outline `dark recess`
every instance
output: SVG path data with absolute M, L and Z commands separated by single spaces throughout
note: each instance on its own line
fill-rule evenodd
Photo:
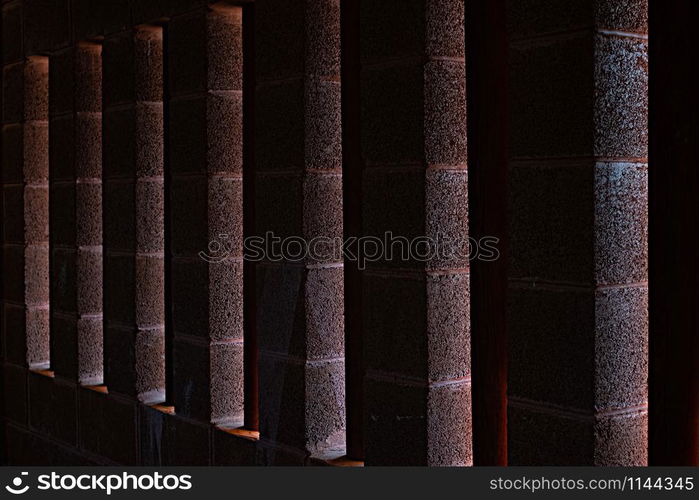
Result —
M 699 465 L 699 338 L 697 308 L 699 301 L 699 263 L 697 256 L 699 237 L 696 228 L 697 201 L 696 194 L 699 190 L 699 98 L 697 94 L 699 57 L 695 26 L 696 17 L 699 13 L 699 3 L 689 0 L 650 1 L 649 24 L 649 139 L 649 320 L 650 324 L 649 423 L 649 465 L 664 466 Z
M 466 2 L 466 63 L 469 197 L 469 235 L 477 240 L 486 236 L 498 236 L 500 257 L 494 261 L 470 260 L 471 301 L 472 393 L 474 465 L 507 465 L 507 350 L 506 317 L 507 269 L 507 182 L 508 156 L 508 41 L 506 25 L 506 0 L 478 0 Z

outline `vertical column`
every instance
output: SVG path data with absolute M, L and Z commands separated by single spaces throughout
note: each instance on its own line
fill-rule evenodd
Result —
M 51 233 L 51 366 L 56 374 L 89 385 L 101 384 L 103 380 L 102 277 L 102 115 L 102 78 L 101 45 L 84 43 L 64 50 L 51 57 L 50 68 L 50 211 Z
M 648 367 L 647 260 L 647 0 L 623 2 L 585 0 L 566 10 L 553 10 L 547 2 L 535 0 L 527 2 L 510 2 L 511 118 L 509 320 L 509 460 L 511 464 L 644 465 L 647 461 L 647 371 Z
M 217 4 L 212 7 L 172 18 L 168 27 L 169 73 L 170 105 L 171 231 L 174 358 L 173 401 L 178 414 L 229 426 L 243 425 L 243 273 L 242 164 L 243 160 L 242 127 L 243 95 L 242 8 Z
M 160 27 L 142 26 L 107 37 L 103 43 L 104 95 L 103 161 L 104 165 L 104 283 L 105 381 L 111 391 L 136 396 L 144 402 L 160 402 L 164 399 L 163 199 L 162 32 Z
M 370 465 L 468 465 L 472 464 L 469 305 L 468 219 L 466 153 L 466 91 L 464 49 L 464 1 L 453 0 L 361 2 L 362 154 L 366 165 L 363 178 L 363 233 L 384 241 L 388 232 L 405 243 L 386 244 L 377 259 L 368 263 L 363 278 L 366 413 L 365 464 Z
M 695 91 L 699 82 L 696 70 L 698 54 L 688 48 L 696 44 L 693 23 L 699 13 L 699 5 L 695 2 L 680 0 L 661 2 L 656 1 L 650 3 L 650 99 L 649 106 L 650 150 L 649 215 L 650 255 L 650 340 L 649 463 L 655 466 L 699 465 L 699 341 L 696 309 L 699 299 L 696 234 L 693 229 L 699 178 L 696 168 L 699 150 L 695 137 L 699 136 L 699 102 Z
M 255 228 L 259 235 L 278 238 L 273 254 L 269 252 L 256 268 L 258 317 L 260 434 L 266 463 L 279 462 L 284 449 L 294 456 L 344 454 L 345 422 L 343 272 L 342 259 L 331 241 L 342 236 L 342 164 L 340 98 L 340 31 L 339 0 L 308 0 L 304 2 L 288 2 L 284 0 L 264 0 L 256 3 L 256 131 Z M 305 254 L 303 248 L 312 241 L 320 241 L 312 255 Z M 271 449 L 270 441 L 278 442 L 282 447 Z
M 3 67 L 3 196 L 4 200 L 3 279 L 5 350 L 7 361 L 35 369 L 47 369 L 49 364 L 49 278 L 48 227 L 49 223 L 48 202 L 48 61 L 47 57 L 33 56 L 23 60 L 10 62 Z M 9 59 L 6 50 L 5 61 Z

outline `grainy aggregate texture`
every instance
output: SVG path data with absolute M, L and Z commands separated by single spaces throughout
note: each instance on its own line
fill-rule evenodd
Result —
M 326 465 L 345 455 L 349 408 L 350 446 L 363 451 L 364 465 L 468 466 L 474 464 L 472 420 L 472 381 L 471 295 L 489 303 L 478 286 L 470 287 L 471 267 L 462 245 L 469 234 L 469 172 L 467 115 L 474 98 L 467 104 L 466 83 L 483 76 L 469 69 L 464 0 L 362 0 L 348 41 L 347 0 L 2 0 L 2 405 L 0 461 L 15 465 Z M 647 223 L 647 0 L 512 0 L 508 8 L 510 128 L 507 198 L 509 226 L 507 313 L 509 336 L 509 363 L 508 450 L 510 464 L 642 465 L 647 463 L 648 300 Z M 439 239 L 441 252 L 430 260 L 379 257 L 347 278 L 342 254 L 330 243 L 322 255 L 244 263 L 244 235 L 340 239 L 348 228 L 359 236 Z M 472 191 L 480 177 L 471 162 Z M 346 333 L 346 308 L 353 318 Z M 347 73 L 347 59 L 358 71 Z
M 445 236 L 451 238 L 468 235 L 468 218 L 466 152 L 466 97 L 464 31 L 464 2 L 456 0 L 393 0 L 360 4 L 361 95 L 361 151 L 366 166 L 363 177 L 363 234 L 382 238 L 389 231 L 408 238 Z M 369 263 L 363 278 L 363 310 L 366 372 L 365 459 L 366 465 L 468 465 L 472 464 L 469 302 L 469 261 L 456 256 L 420 261 L 379 260 Z
M 508 313 L 509 349 L 509 462 L 515 465 L 643 465 L 647 464 L 648 300 L 647 106 L 648 79 L 647 0 L 586 0 L 559 2 L 528 0 L 510 2 L 510 51 L 511 145 L 509 213 L 510 247 Z
M 343 233 L 342 214 L 342 155 L 340 109 L 340 0 L 311 0 L 297 4 L 279 0 L 256 1 L 256 28 L 255 205 L 255 232 L 261 236 L 270 231 L 283 238 L 289 236 L 341 238 Z M 298 261 L 264 261 L 257 264 L 256 301 L 258 313 L 260 438 L 276 444 L 262 448 L 262 463 L 273 464 L 302 459 L 305 455 L 330 456 L 344 454 L 346 418 L 345 414 L 344 307 L 343 264 L 334 252 L 328 252 L 328 258 L 308 257 Z

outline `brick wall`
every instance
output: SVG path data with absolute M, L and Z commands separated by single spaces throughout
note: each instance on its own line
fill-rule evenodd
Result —
M 2 106 L 2 327 L 4 451 L 9 464 L 276 465 L 346 464 L 387 465 L 557 464 L 638 465 L 647 463 L 648 314 L 647 309 L 647 0 L 496 1 L 467 8 L 462 0 L 269 0 L 217 2 L 202 0 L 11 0 L 2 2 L 3 77 Z M 402 236 L 408 238 L 440 237 L 499 236 L 503 245 L 499 262 L 471 264 L 458 247 L 441 249 L 452 257 L 398 262 L 381 258 L 361 269 L 329 249 L 327 258 L 243 261 L 243 238 L 272 231 L 280 237 Z

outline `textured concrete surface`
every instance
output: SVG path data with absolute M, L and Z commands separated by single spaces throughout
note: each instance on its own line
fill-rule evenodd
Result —
M 406 2 L 365 2 L 360 7 L 361 101 L 361 154 L 366 165 L 362 181 L 362 234 L 382 239 L 387 231 L 404 238 L 468 238 L 468 217 L 466 159 L 466 89 L 464 53 L 463 2 L 417 0 Z M 365 379 L 365 464 L 370 465 L 468 465 L 472 463 L 471 424 L 468 258 L 444 255 L 426 261 L 415 255 L 407 260 L 385 255 L 368 265 L 362 279 L 363 324 L 366 372 Z
M 49 92 L 52 97 L 49 101 L 49 140 L 50 222 L 52 230 L 50 243 L 52 274 L 58 278 L 51 281 L 51 325 L 54 332 L 50 337 L 52 354 L 51 365 L 57 375 L 84 383 L 97 384 L 103 382 L 103 334 L 102 317 L 103 285 L 102 220 L 102 71 L 101 45 L 85 43 L 65 49 L 50 59 L 49 76 Z
M 647 1 L 596 1 L 555 2 L 530 0 L 510 3 L 511 141 L 509 224 L 511 238 L 508 300 L 509 358 L 509 459 L 511 464 L 647 465 L 648 355 L 648 186 L 647 174 L 648 109 Z
M 150 401 L 164 392 L 164 313 L 163 154 L 163 77 L 162 28 L 152 26 L 135 28 L 105 38 L 103 45 L 104 159 L 104 264 L 105 382 L 111 391 Z
M 301 6 L 293 6 L 281 0 L 264 0 L 256 4 L 255 25 L 256 88 L 255 145 L 255 234 L 274 231 L 275 236 L 310 239 L 318 237 L 342 237 L 343 229 L 341 117 L 340 112 L 340 2 L 336 0 L 310 0 Z M 257 334 L 260 351 L 259 391 L 260 439 L 281 445 L 264 449 L 260 460 L 269 464 L 303 461 L 304 457 L 343 453 L 345 444 L 344 297 L 342 255 L 332 253 L 333 245 L 325 245 L 315 257 L 259 263 L 256 267 Z M 270 28 L 277 35 L 273 38 L 263 36 Z
M 345 357 L 345 271 L 340 257 L 255 265 L 255 286 L 243 290 L 242 231 L 300 237 L 342 236 L 348 208 L 343 196 L 343 138 L 340 11 L 340 0 L 256 0 L 254 23 L 245 24 L 242 8 L 199 0 L 10 2 L 2 4 L 3 361 L 6 455 L 11 464 L 308 465 L 344 453 L 348 386 L 345 368 L 359 362 Z M 509 188 L 509 455 L 511 464 L 638 465 L 647 464 L 648 303 L 647 0 L 523 0 L 510 3 L 511 163 Z M 356 51 L 361 66 L 356 95 L 359 204 L 350 209 L 364 236 L 467 237 L 469 224 L 466 90 L 468 43 L 461 0 L 387 0 L 362 3 Z M 369 263 L 359 286 L 350 289 L 362 305 L 365 464 L 369 465 L 472 465 L 470 269 L 467 258 L 452 256 L 425 261 L 380 259 Z M 255 305 L 258 339 L 260 432 L 238 430 L 245 408 L 244 321 L 244 300 Z M 245 30 L 255 31 L 255 82 L 243 80 Z M 208 264 L 197 256 L 224 233 L 230 256 Z M 244 225 L 243 164 L 254 156 L 254 171 L 245 166 L 246 183 L 256 190 Z M 244 100 L 243 91 L 254 89 L 254 117 L 243 117 Z M 172 375 L 164 408 L 166 368 Z
M 172 326 L 175 343 L 173 361 L 172 399 L 179 415 L 205 422 L 241 424 L 244 410 L 243 371 L 242 161 L 243 157 L 242 78 L 242 12 L 241 8 L 218 5 L 213 10 L 201 9 L 173 18 L 168 27 L 169 88 L 171 92 L 168 149 L 172 164 L 170 203 L 170 238 L 173 257 L 170 263 L 172 302 Z M 198 256 L 211 248 L 211 242 L 216 242 L 226 250 L 213 262 L 207 262 Z

